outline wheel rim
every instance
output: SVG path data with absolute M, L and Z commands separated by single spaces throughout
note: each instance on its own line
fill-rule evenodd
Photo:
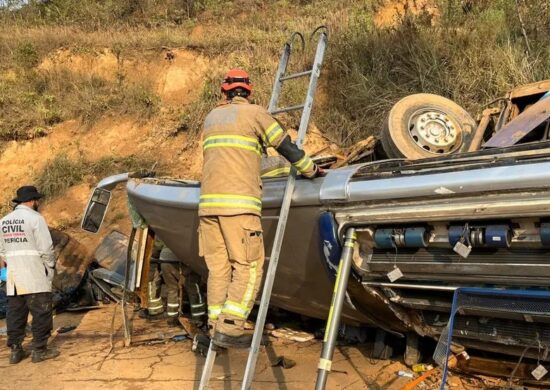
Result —
M 462 139 L 462 133 L 457 121 L 447 113 L 437 109 L 431 108 L 426 108 L 416 111 L 410 118 L 408 124 L 409 133 L 415 145 L 427 152 L 437 155 L 450 154 L 460 147 Z

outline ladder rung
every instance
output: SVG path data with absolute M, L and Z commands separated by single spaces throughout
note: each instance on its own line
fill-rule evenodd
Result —
M 310 75 L 312 72 L 312 70 L 307 70 L 309 71 L 298 72 L 300 73 L 291 74 L 286 76 L 283 76 L 278 80 L 283 81 L 289 80 L 293 79 Z
M 277 220 L 281 217 L 277 216 L 262 216 L 261 219 L 264 220 Z
M 292 106 L 275 110 L 270 113 L 273 115 L 281 113 L 293 111 L 300 110 L 304 108 L 304 104 L 300 105 Z

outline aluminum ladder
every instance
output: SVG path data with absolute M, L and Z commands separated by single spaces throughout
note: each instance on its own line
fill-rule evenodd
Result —
M 285 75 L 295 38 L 300 38 L 303 46 L 306 45 L 302 34 L 295 32 L 285 44 L 279 63 L 268 108 L 268 112 L 273 115 L 288 112 L 302 110 L 296 145 L 301 149 L 303 144 L 308 127 L 316 89 L 328 41 L 327 29 L 321 25 L 312 33 L 312 37 L 319 33 L 318 41 L 312 69 L 297 73 Z M 297 171 L 293 166 L 288 177 L 279 216 L 263 218 L 267 219 L 277 219 L 278 223 L 272 249 L 268 258 L 269 264 L 266 276 L 251 346 L 249 353 L 241 389 L 246 390 L 250 389 L 254 374 L 267 314 L 281 250 L 295 184 Z M 303 104 L 278 109 L 278 103 L 283 81 L 309 76 L 309 84 L 306 97 Z M 217 349 L 211 340 L 199 386 L 199 390 L 206 390 L 209 382 L 217 353 Z

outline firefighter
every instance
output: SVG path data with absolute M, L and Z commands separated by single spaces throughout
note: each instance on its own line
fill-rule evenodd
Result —
M 8 336 L 7 345 L 11 348 L 10 363 L 17 364 L 30 354 L 22 348 L 29 311 L 32 316 L 32 331 L 33 335 L 32 346 L 32 362 L 35 363 L 57 357 L 60 353 L 54 349 L 47 348 L 47 342 L 53 326 L 52 313 L 52 282 L 55 270 L 55 257 L 50 233 L 46 221 L 38 212 L 39 200 L 43 197 L 34 186 L 25 186 L 17 189 L 17 197 L 12 201 L 17 205 L 13 211 L 0 220 L 0 257 L 7 265 L 7 293 L 8 297 L 7 320 L 7 332 Z
M 140 316 L 149 319 L 161 319 L 164 312 L 164 308 L 161 296 L 161 289 L 162 281 L 159 267 L 157 263 L 151 263 L 148 274 L 148 283 L 147 306 L 146 310 L 140 312 Z M 155 239 L 153 246 L 152 258 L 158 259 L 160 257 L 160 253 L 164 244 L 159 239 Z
M 200 277 L 183 264 L 169 248 L 164 246 L 160 252 L 161 268 L 162 277 L 166 285 L 167 295 L 167 308 L 168 324 L 172 326 L 179 326 L 178 318 L 181 311 L 180 299 L 181 285 L 183 283 L 190 307 L 191 321 L 198 326 L 203 325 L 203 319 L 206 314 L 206 304 L 203 299 L 200 289 Z
M 246 71 L 235 69 L 227 73 L 221 86 L 225 100 L 208 114 L 203 125 L 203 154 L 204 158 L 199 209 L 199 252 L 205 259 L 209 272 L 207 287 L 208 313 L 210 333 L 215 344 L 222 347 L 246 348 L 250 346 L 251 334 L 244 334 L 244 324 L 250 312 L 258 291 L 263 269 L 264 250 L 261 220 L 261 209 L 262 183 L 260 177 L 260 165 L 262 154 L 266 147 L 272 146 L 293 165 L 304 177 L 312 179 L 322 172 L 305 153 L 294 144 L 283 127 L 263 108 L 249 102 L 253 87 Z
M 151 320 L 166 318 L 169 326 L 174 327 L 181 327 L 178 318 L 181 311 L 181 285 L 183 285 L 188 298 L 190 307 L 191 321 L 198 326 L 202 326 L 203 318 L 206 314 L 206 306 L 200 290 L 200 277 L 183 264 L 161 240 L 156 239 L 154 243 L 152 258 L 158 259 L 160 263 L 160 271 L 157 263 L 151 264 L 149 275 L 148 293 L 147 312 L 140 315 Z M 162 301 L 161 292 L 161 287 L 163 281 L 166 287 L 166 312 Z M 166 316 L 162 315 L 164 312 Z

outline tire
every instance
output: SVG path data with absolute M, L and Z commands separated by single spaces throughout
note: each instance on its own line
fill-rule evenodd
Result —
M 380 136 L 380 140 L 385 153 L 390 158 L 405 158 L 413 160 L 447 155 L 463 151 L 467 148 L 472 134 L 477 124 L 467 111 L 452 101 L 441 96 L 430 94 L 414 94 L 406 97 L 397 102 L 391 109 Z

